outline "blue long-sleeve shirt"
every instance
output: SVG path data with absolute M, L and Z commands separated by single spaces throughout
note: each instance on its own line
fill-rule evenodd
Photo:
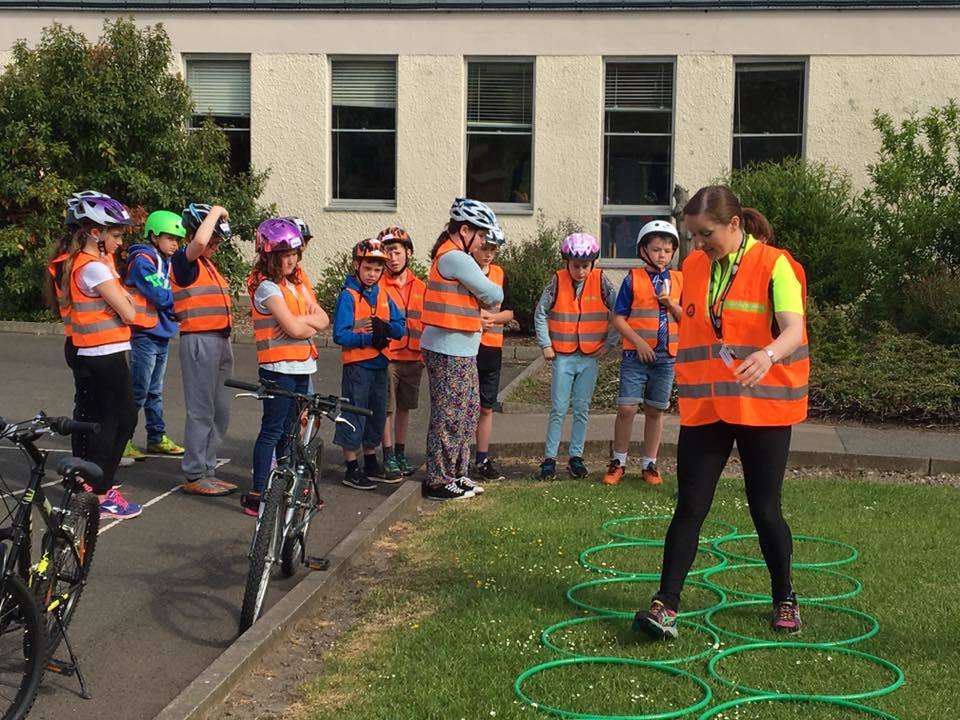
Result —
M 176 335 L 179 325 L 173 310 L 173 296 L 170 286 L 171 261 L 160 253 L 151 244 L 138 244 L 131 247 L 128 254 L 128 266 L 124 284 L 130 287 L 136 287 L 150 305 L 156 309 L 158 314 L 157 325 L 149 329 L 134 327 L 134 334 L 146 334 L 158 339 L 168 339 Z
M 552 347 L 552 342 L 549 335 L 548 320 L 549 312 L 555 302 L 557 291 L 557 276 L 555 273 L 546 286 L 535 309 L 534 318 L 534 325 L 538 345 L 542 348 Z M 608 308 L 614 308 L 617 296 L 617 290 L 606 276 L 601 274 L 601 289 L 604 302 Z M 605 342 L 606 348 L 612 348 L 620 342 L 620 334 L 610 322 Z M 585 283 L 574 283 L 574 294 L 579 298 Z
M 359 292 L 364 300 L 369 303 L 371 309 L 375 308 L 380 290 L 379 284 L 368 288 L 362 286 L 354 275 L 345 278 L 344 287 L 339 296 L 336 304 L 333 321 L 333 336 L 334 342 L 344 348 L 362 348 L 371 346 L 373 338 L 372 332 L 360 333 L 353 330 L 355 314 L 354 296 L 346 289 L 351 289 Z M 387 296 L 390 314 L 388 336 L 392 339 L 402 339 L 406 333 L 406 322 L 404 316 L 391 299 Z M 387 368 L 388 360 L 381 350 L 376 357 L 356 363 L 357 366 L 373 369 Z

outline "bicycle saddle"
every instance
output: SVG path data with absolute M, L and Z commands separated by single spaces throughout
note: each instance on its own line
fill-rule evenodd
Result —
M 71 456 L 63 459 L 57 464 L 57 474 L 63 477 L 71 479 L 79 476 L 88 483 L 92 484 L 99 483 L 103 478 L 103 472 L 99 466 L 91 462 L 86 461 L 80 458 Z

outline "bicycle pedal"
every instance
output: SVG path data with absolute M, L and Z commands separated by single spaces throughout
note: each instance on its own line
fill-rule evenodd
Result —
M 76 672 L 76 666 L 71 663 L 54 659 L 50 659 L 47 664 L 46 669 L 51 672 L 69 677 L 73 676 Z
M 329 569 L 329 560 L 326 558 L 321 558 L 313 556 L 308 556 L 304 561 L 305 566 L 310 570 L 325 571 Z

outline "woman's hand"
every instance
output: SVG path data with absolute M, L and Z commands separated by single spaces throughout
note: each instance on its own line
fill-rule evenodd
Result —
M 745 387 L 755 387 L 766 375 L 772 366 L 773 362 L 765 350 L 761 350 L 753 353 L 746 358 L 734 371 L 739 383 Z

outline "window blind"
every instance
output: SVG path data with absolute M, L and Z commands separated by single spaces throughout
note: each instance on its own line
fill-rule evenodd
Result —
M 468 64 L 468 94 L 467 121 L 469 125 L 532 128 L 533 96 L 533 63 L 474 63 Z
M 671 109 L 673 97 L 673 68 L 671 63 L 608 63 L 606 67 L 605 90 L 605 109 Z
M 195 104 L 195 113 L 205 115 L 250 117 L 250 68 L 248 60 L 187 59 L 187 83 L 190 88 Z
M 397 94 L 396 65 L 395 61 L 383 61 L 340 60 L 332 62 L 332 105 L 371 108 L 395 108 Z

